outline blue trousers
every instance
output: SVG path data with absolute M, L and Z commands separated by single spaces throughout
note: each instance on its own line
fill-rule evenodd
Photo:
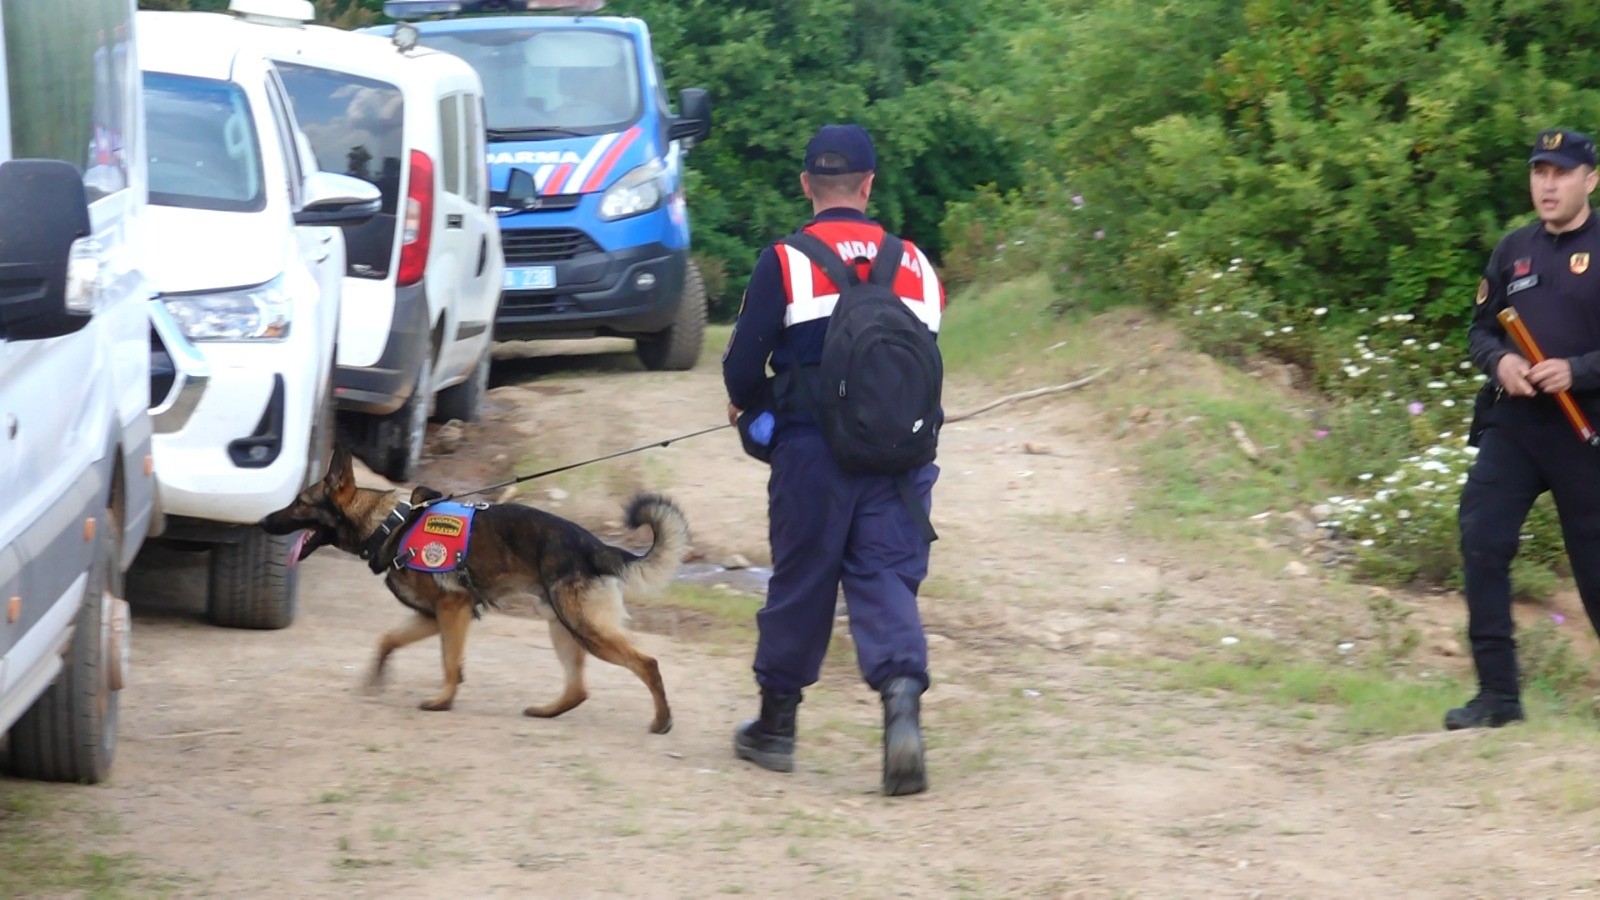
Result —
M 1512 611 L 1511 564 L 1519 549 L 1521 529 L 1533 504 L 1547 490 L 1553 495 L 1572 572 L 1592 628 L 1600 635 L 1600 450 L 1589 447 L 1576 437 L 1552 399 L 1543 396 L 1535 400 L 1503 400 L 1495 406 L 1461 495 L 1458 512 L 1470 641 L 1481 689 L 1518 698 L 1520 687 Z
M 759 686 L 776 693 L 795 693 L 816 682 L 832 633 L 838 589 L 843 586 L 860 672 L 875 691 L 894 676 L 911 676 L 927 687 L 927 646 L 917 604 L 917 591 L 927 572 L 930 546 L 922 537 L 891 477 L 848 475 L 836 466 L 819 432 L 804 426 L 785 431 L 774 448 L 769 479 L 769 535 L 774 563 L 766 603 L 757 616 L 759 636 L 753 669 Z M 912 474 L 917 496 L 931 510 L 931 491 L 940 470 L 932 463 Z

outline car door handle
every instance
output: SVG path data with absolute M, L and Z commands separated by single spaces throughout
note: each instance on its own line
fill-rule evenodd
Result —
M 487 261 L 487 236 L 480 236 L 480 250 L 475 277 L 481 277 L 484 273 Z
M 331 254 L 325 251 L 313 259 L 314 262 L 319 264 L 328 260 Z
M 446 220 L 446 225 L 447 229 L 461 229 L 464 225 L 464 217 L 460 214 L 448 214 Z
M 321 238 L 321 243 L 325 245 L 330 244 L 333 238 L 332 233 L 325 233 Z

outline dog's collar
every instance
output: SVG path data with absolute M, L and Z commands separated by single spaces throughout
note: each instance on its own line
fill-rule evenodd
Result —
M 382 560 L 381 556 L 383 548 L 395 531 L 407 522 L 413 510 L 412 504 L 401 500 L 396 505 L 379 525 L 376 530 L 363 541 L 359 555 L 361 559 L 366 560 L 374 573 L 382 572 L 387 566 L 388 561 Z

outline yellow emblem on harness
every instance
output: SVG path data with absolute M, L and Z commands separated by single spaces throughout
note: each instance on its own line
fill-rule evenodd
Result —
M 1586 252 L 1572 254 L 1569 261 L 1569 268 L 1572 273 L 1580 275 L 1585 273 L 1589 267 L 1590 261 L 1590 253 Z
M 453 537 L 461 535 L 465 527 L 465 520 L 459 517 L 442 515 L 434 515 L 429 517 L 423 525 L 424 533 L 443 535 Z

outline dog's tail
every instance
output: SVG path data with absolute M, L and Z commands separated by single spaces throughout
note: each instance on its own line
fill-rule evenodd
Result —
M 654 534 L 653 544 L 643 555 L 634 557 L 626 563 L 624 574 L 628 593 L 649 593 L 661 589 L 677 572 L 690 541 L 688 523 L 681 510 L 669 499 L 658 494 L 643 493 L 633 496 L 627 507 L 626 522 L 630 529 L 648 525 Z

